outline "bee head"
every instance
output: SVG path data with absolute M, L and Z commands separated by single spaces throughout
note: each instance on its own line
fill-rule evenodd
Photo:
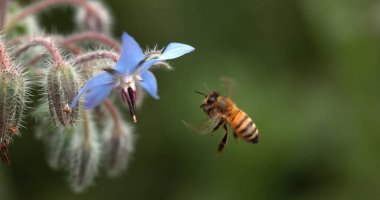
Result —
M 205 99 L 203 104 L 207 105 L 211 105 L 214 104 L 219 96 L 219 93 L 215 92 L 211 92 L 213 93 L 208 94 Z
M 203 108 L 206 106 L 209 106 L 215 103 L 219 95 L 217 92 L 213 92 L 208 94 L 202 93 L 203 92 L 193 91 L 204 96 L 206 98 L 203 101 L 203 102 L 200 107 Z

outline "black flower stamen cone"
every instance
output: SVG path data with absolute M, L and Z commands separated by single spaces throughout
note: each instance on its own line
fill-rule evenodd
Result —
M 136 98 L 135 91 L 130 87 L 129 86 L 127 90 L 128 92 L 128 96 L 127 100 L 129 107 L 130 113 L 134 123 L 137 123 L 136 112 L 136 102 L 135 104 Z
M 121 96 L 124 102 L 127 101 L 128 106 L 129 108 L 130 114 L 134 123 L 137 123 L 136 112 L 136 93 L 130 86 L 129 88 L 128 86 L 127 91 L 123 90 L 121 90 Z

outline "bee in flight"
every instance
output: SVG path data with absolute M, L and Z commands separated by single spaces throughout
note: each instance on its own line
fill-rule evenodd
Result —
M 208 94 L 203 93 L 198 91 L 193 91 L 204 96 L 205 98 L 200 106 L 203 110 L 209 117 L 209 119 L 203 128 L 211 128 L 213 132 L 222 126 L 225 131 L 225 134 L 220 143 L 218 147 L 218 153 L 222 152 L 228 140 L 228 134 L 227 124 L 229 124 L 233 130 L 233 133 L 235 140 L 239 137 L 250 143 L 258 143 L 259 139 L 259 131 L 255 124 L 249 116 L 244 112 L 237 107 L 229 97 L 223 96 L 216 92 L 212 92 Z M 227 93 L 231 94 L 228 86 L 227 88 Z

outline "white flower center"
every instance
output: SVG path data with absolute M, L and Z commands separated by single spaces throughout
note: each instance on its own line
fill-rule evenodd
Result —
M 120 87 L 125 89 L 130 87 L 131 88 L 135 91 L 136 91 L 136 86 L 135 82 L 138 81 L 143 81 L 143 80 L 140 74 L 136 74 L 134 75 L 130 75 L 125 77 L 121 80 L 120 81 Z

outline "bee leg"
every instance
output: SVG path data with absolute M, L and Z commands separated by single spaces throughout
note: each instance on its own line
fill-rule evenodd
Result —
M 234 138 L 235 143 L 238 143 L 238 134 L 235 132 L 233 132 Z
M 219 144 L 218 149 L 218 154 L 220 154 L 223 150 L 228 141 L 228 130 L 226 124 L 223 124 L 223 127 L 225 131 L 225 135 L 224 136 Z
M 213 128 L 212 133 L 213 136 L 214 134 L 214 132 L 218 129 L 219 129 L 220 126 L 224 124 L 223 123 L 226 121 L 222 119 L 218 122 L 218 124 Z

